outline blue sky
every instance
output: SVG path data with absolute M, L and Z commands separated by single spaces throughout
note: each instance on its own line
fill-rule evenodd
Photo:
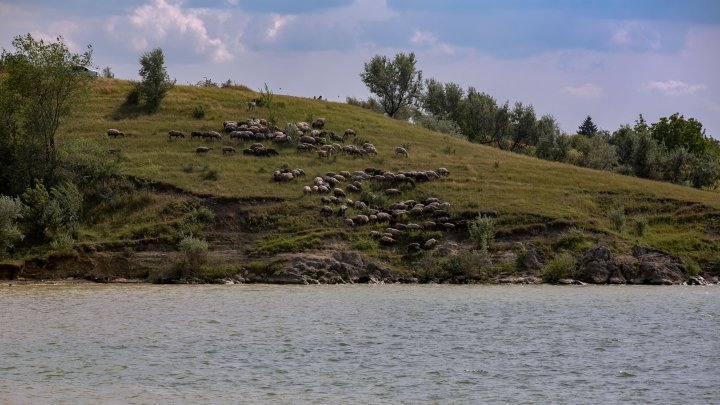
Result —
M 614 130 L 623 124 L 632 124 L 641 112 L 650 123 L 676 112 L 701 120 L 710 136 L 720 137 L 720 1 L 692 0 L 575 1 L 525 0 L 438 1 L 424 0 L 140 0 L 99 2 L 95 0 L 0 0 L 0 46 L 9 50 L 13 36 L 26 33 L 48 39 L 61 35 L 75 52 L 92 43 L 96 67 L 110 66 L 119 78 L 136 79 L 140 54 L 158 46 L 166 53 L 168 72 L 182 84 L 195 83 L 207 77 L 219 82 L 229 79 L 258 89 L 266 82 L 275 92 L 303 96 L 320 95 L 334 101 L 344 101 L 347 96 L 366 98 L 369 94 L 358 77 L 364 63 L 376 54 L 393 55 L 398 52 L 415 52 L 424 76 L 488 92 L 499 101 L 531 103 L 539 115 L 552 114 L 566 132 L 574 132 L 588 113 L 602 129 Z

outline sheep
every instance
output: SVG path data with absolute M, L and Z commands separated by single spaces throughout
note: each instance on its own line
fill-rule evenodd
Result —
M 337 197 L 346 197 L 346 195 L 343 190 L 338 188 L 334 188 L 333 190 L 333 194 Z
M 359 192 L 361 191 L 359 188 L 352 184 L 350 184 L 346 186 L 346 190 L 349 192 Z
M 405 157 L 405 158 L 409 158 L 409 156 L 408 152 L 405 148 L 401 147 L 396 147 L 395 150 L 395 154 L 396 156 L 401 155 Z
M 203 136 L 203 132 L 197 131 L 192 131 L 191 134 L 191 139 L 200 138 L 204 137 Z
M 386 195 L 397 195 L 401 194 L 401 191 L 397 189 L 392 189 L 392 188 L 390 189 L 386 189 L 385 192 Z
M 247 111 L 256 110 L 257 104 L 256 100 L 254 99 L 252 100 L 247 102 Z
M 427 250 L 430 250 L 437 246 L 438 242 L 436 239 L 432 238 L 430 238 L 423 244 L 423 248 Z
M 308 123 L 306 122 L 298 122 L 296 125 L 297 129 L 304 133 L 310 130 L 310 127 Z
M 310 186 L 304 186 L 303 189 L 303 193 L 306 194 L 310 194 L 314 191 L 313 190 Z
M 341 171 L 340 170 L 339 174 L 347 178 L 350 178 L 351 176 L 350 172 L 345 170 Z
M 329 134 L 329 136 L 332 141 L 343 142 L 344 142 L 344 138 L 341 136 L 337 135 L 333 132 L 331 131 Z
M 238 128 L 237 123 L 233 122 L 230 122 L 226 121 L 223 125 L 223 130 L 227 133 L 229 133 L 237 130 Z
M 337 216 L 344 216 L 348 208 L 346 205 L 341 205 L 338 210 Z
M 344 137 L 352 136 L 354 137 L 356 136 L 356 132 L 352 129 L 346 129 L 344 133 Z
M 314 144 L 316 143 L 316 139 L 313 137 L 305 135 L 299 137 L 299 142 L 301 143 Z
M 388 236 L 384 236 L 380 239 L 380 243 L 384 245 L 391 245 L 395 243 L 395 240 L 392 238 Z
M 107 131 L 107 135 L 110 137 L 116 138 L 119 136 L 125 136 L 124 132 L 122 132 L 116 129 L 108 129 Z
M 317 118 L 312 124 L 312 128 L 317 129 L 321 129 L 324 127 L 326 120 L 325 118 Z
M 436 170 L 436 173 L 440 176 L 446 176 L 450 174 L 449 170 L 447 168 L 441 167 Z
M 321 209 L 320 211 L 322 216 L 331 216 L 333 212 L 332 208 L 330 206 L 326 205 L 324 205 Z
M 173 137 L 177 138 L 181 137 L 183 138 L 185 137 L 183 132 L 176 130 L 170 130 L 168 133 L 169 140 L 173 138 Z
M 378 152 L 376 148 L 372 145 L 369 145 L 364 147 L 364 152 L 365 150 L 366 154 L 371 154 L 378 155 Z
M 280 154 L 276 150 L 271 148 L 266 148 L 268 149 L 260 149 L 255 151 L 255 155 L 258 156 L 270 157 L 273 156 L 277 156 Z
M 206 147 L 202 146 L 196 148 L 196 153 L 199 154 L 205 154 L 209 152 L 209 151 L 213 149 L 212 147 Z
M 354 223 L 361 224 L 365 224 L 369 223 L 369 217 L 365 215 L 356 215 L 356 216 L 352 218 Z
M 236 153 L 236 149 L 234 147 L 230 146 L 224 146 L 223 145 L 222 150 L 223 155 L 231 154 L 235 154 Z
M 205 138 L 221 140 L 222 139 L 222 135 L 215 131 L 205 131 L 202 136 Z
M 275 172 L 274 175 L 274 180 L 283 182 L 290 181 L 294 179 L 294 175 L 292 173 L 288 172 Z
M 354 226 L 354 223 L 352 219 L 348 218 L 347 218 L 343 220 L 343 225 L 351 227 Z
M 317 149 L 316 146 L 313 145 L 308 143 L 300 143 L 297 147 L 296 149 L 299 151 L 312 151 Z
M 384 212 L 380 212 L 376 214 L 378 220 L 390 221 L 392 218 L 393 217 L 389 214 Z

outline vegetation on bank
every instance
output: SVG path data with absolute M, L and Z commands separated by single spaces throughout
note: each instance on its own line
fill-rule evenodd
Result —
M 635 243 L 677 254 L 704 271 L 715 271 L 720 257 L 720 202 L 719 193 L 547 161 L 482 145 L 348 104 L 274 94 L 268 86 L 259 92 L 237 85 L 174 86 L 151 115 L 143 105 L 127 103 L 127 96 L 136 84 L 106 77 L 90 80 L 82 107 L 69 111 L 54 137 L 58 147 L 57 167 L 39 183 L 27 182 L 21 187 L 0 190 L 0 240 L 5 258 L 18 260 L 64 252 L 75 254 L 106 251 L 132 252 L 155 249 L 176 251 L 175 276 L 208 278 L 242 272 L 273 273 L 278 263 L 268 259 L 285 253 L 352 249 L 425 280 L 462 277 L 486 281 L 499 274 L 532 273 L 551 281 L 567 274 L 561 271 L 571 258 L 599 241 L 609 244 L 615 252 L 628 252 Z M 385 195 L 382 188 L 365 189 L 348 197 L 387 206 L 402 200 L 424 201 L 433 196 L 450 203 L 449 219 L 467 225 L 453 230 L 423 230 L 407 232 L 396 246 L 384 246 L 370 236 L 371 231 L 384 231 L 388 223 L 346 227 L 341 216 L 320 216 L 320 194 L 303 194 L 303 187 L 328 172 L 363 170 L 369 166 L 391 171 L 448 169 L 451 175 L 400 190 L 400 195 Z M 297 151 L 294 145 L 274 145 L 278 156 L 264 157 L 222 153 L 222 146 L 233 146 L 238 151 L 252 144 L 224 136 L 219 140 L 189 139 L 192 131 L 223 131 L 223 121 L 261 117 L 284 129 L 286 123 L 311 122 L 320 117 L 326 118 L 325 129 L 340 134 L 350 127 L 358 133 L 352 143 L 372 142 L 379 154 L 356 158 L 340 154 L 325 158 Z M 434 239 L 458 252 L 448 256 L 433 250 L 409 251 L 408 245 Z M 272 180 L 277 168 L 302 168 L 307 176 L 283 183 Z M 543 268 L 524 268 L 522 257 L 530 248 L 545 258 Z M 369 214 L 365 209 L 349 206 L 344 217 Z M 392 152 L 400 145 L 409 151 L 409 158 L 398 157 Z M 122 131 L 126 136 L 107 137 L 110 127 Z M 169 138 L 169 130 L 183 131 L 186 138 Z M 195 152 L 200 145 L 214 148 L 203 155 Z M 518 260 L 504 260 L 504 252 L 512 252 Z M 261 100 L 253 110 L 247 102 Z

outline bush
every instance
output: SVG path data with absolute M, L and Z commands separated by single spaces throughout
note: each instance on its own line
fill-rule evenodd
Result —
M 28 188 L 22 196 L 24 204 L 22 212 L 28 237 L 34 242 L 49 242 L 65 241 L 75 234 L 80 218 L 80 214 L 82 206 L 82 196 L 77 187 L 72 182 L 67 182 L 56 188 L 52 188 L 49 193 L 41 182 L 37 181 L 34 188 Z
M 204 107 L 201 105 L 194 107 L 192 114 L 192 117 L 196 119 L 202 119 L 204 118 L 206 113 Z
M 202 266 L 207 263 L 208 255 L 208 243 L 201 239 L 191 236 L 186 236 L 177 244 L 181 255 L 180 263 L 181 273 L 182 276 L 192 276 L 197 275 L 200 271 Z
M 140 101 L 141 92 L 139 87 L 136 83 L 130 90 L 126 96 L 125 103 L 128 105 L 138 105 Z
M 634 232 L 636 236 L 641 237 L 645 234 L 648 224 L 648 220 L 644 217 L 639 217 L 641 218 L 636 218 L 634 224 Z
M 547 282 L 556 282 L 561 279 L 572 278 L 576 277 L 576 262 L 574 257 L 568 253 L 561 253 L 548 262 L 543 269 L 542 276 L 543 280 Z
M 4 257 L 6 252 L 13 249 L 15 243 L 22 240 L 24 236 L 20 230 L 17 221 L 22 218 L 22 203 L 19 198 L 15 198 L 7 196 L 0 195 L 0 258 Z
M 566 249 L 573 250 L 582 243 L 584 235 L 582 231 L 578 228 L 573 226 L 568 229 L 567 231 L 560 235 L 557 241 L 553 244 L 553 248 L 558 249 Z
M 201 176 L 203 180 L 214 181 L 218 180 L 219 176 L 219 173 L 217 169 L 209 169 L 205 171 L 204 171 L 202 175 Z
M 485 251 L 487 251 L 495 236 L 495 224 L 493 218 L 479 214 L 476 219 L 470 223 L 469 230 L 470 237 L 473 241 L 478 249 Z
M 617 232 L 622 233 L 625 227 L 626 217 L 624 211 L 625 210 L 621 208 L 617 208 L 619 209 L 614 209 L 609 211 L 607 215 L 610 221 L 612 229 Z

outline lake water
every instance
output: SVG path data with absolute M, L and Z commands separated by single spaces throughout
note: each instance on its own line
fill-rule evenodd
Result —
M 720 403 L 720 287 L 670 287 L 624 286 L 610 287 L 389 285 L 363 286 L 170 286 L 132 285 L 6 286 L 0 288 L 0 404 L 288 403 L 372 404 L 427 403 L 693 404 Z

